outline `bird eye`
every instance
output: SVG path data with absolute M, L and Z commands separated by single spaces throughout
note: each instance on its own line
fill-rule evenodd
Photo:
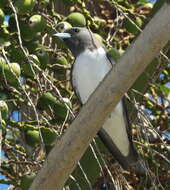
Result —
M 80 30 L 77 28 L 75 28 L 74 31 L 76 33 L 78 33 Z

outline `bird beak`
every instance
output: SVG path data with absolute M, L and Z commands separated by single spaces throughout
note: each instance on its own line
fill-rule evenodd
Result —
M 71 35 L 68 33 L 57 33 L 52 36 L 55 36 L 59 38 L 64 39 L 71 38 Z

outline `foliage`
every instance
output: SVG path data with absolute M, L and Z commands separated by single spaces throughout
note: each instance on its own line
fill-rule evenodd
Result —
M 0 5 L 0 111 L 0 125 L 2 133 L 2 147 L 5 156 L 2 160 L 2 165 L 0 172 L 7 178 L 4 180 L 0 180 L 0 183 L 13 185 L 13 189 L 28 189 L 35 175 L 41 167 L 54 143 L 54 140 L 63 134 L 77 114 L 80 106 L 70 84 L 70 72 L 74 59 L 71 54 L 60 39 L 54 39 L 53 34 L 57 32 L 73 26 L 87 26 L 101 39 L 116 61 L 126 50 L 126 49 L 143 29 L 145 24 L 151 19 L 160 6 L 160 0 L 154 5 L 146 0 L 110 0 L 106 1 L 102 0 L 65 0 L 61 1 L 49 0 L 1 0 Z M 138 79 L 128 93 L 128 107 L 133 125 L 133 135 L 138 151 L 145 161 L 148 173 L 147 177 L 141 178 L 133 173 L 123 171 L 118 165 L 114 163 L 111 157 L 98 139 L 94 140 L 90 147 L 66 184 L 67 188 L 74 189 L 90 189 L 91 185 L 95 189 L 116 189 L 170 189 L 170 174 L 168 173 L 170 169 L 170 163 L 168 159 L 168 142 L 167 138 L 163 139 L 163 134 L 170 129 L 169 112 L 170 89 L 167 85 L 170 79 L 169 68 L 169 63 L 170 47 L 168 43 L 167 45 L 146 70 Z M 15 110 L 20 112 L 21 118 L 13 120 Z M 5 23 L 5 15 L 9 17 L 9 22 Z

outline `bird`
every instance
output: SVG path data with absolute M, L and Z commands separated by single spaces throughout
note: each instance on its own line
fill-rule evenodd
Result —
M 107 52 L 104 46 L 101 42 L 90 29 L 83 27 L 73 27 L 59 33 L 55 33 L 54 36 L 62 39 L 75 58 L 75 62 L 72 67 L 71 77 L 72 81 L 72 85 L 76 95 L 82 104 L 85 104 L 91 95 L 102 81 L 107 74 L 116 64 L 112 57 Z M 133 144 L 130 125 L 124 99 L 123 97 L 113 110 L 105 121 L 101 129 L 99 130 L 98 135 L 101 139 L 104 144 L 113 156 L 118 162 L 122 167 L 123 169 L 128 170 L 131 168 L 134 168 L 135 172 L 144 175 L 145 171 L 137 152 Z

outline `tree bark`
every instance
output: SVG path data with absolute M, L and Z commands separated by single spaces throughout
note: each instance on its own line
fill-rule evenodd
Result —
M 69 176 L 73 170 L 88 146 L 92 139 L 96 134 L 100 128 L 103 124 L 105 119 L 113 109 L 127 90 L 128 90 L 137 78 L 144 70 L 146 67 L 166 44 L 170 38 L 170 4 L 166 3 L 159 11 L 148 24 L 143 31 L 138 37 L 135 42 L 128 49 L 125 55 L 121 58 L 119 62 L 109 73 L 101 84 L 93 94 L 88 101 L 83 107 L 78 116 L 74 121 L 61 139 L 57 142 L 55 146 L 50 153 L 43 167 L 35 179 L 30 189 L 31 190 L 38 190 L 36 189 L 45 190 L 49 189 L 52 190 L 61 190 Z

